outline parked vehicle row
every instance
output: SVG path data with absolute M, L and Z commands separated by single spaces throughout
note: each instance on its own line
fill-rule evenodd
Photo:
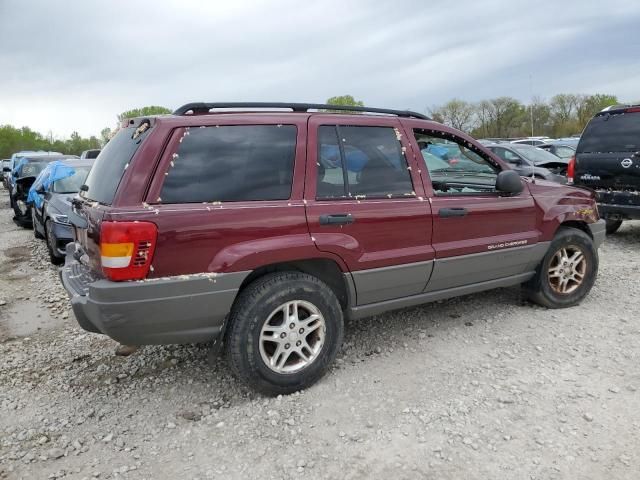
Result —
M 412 112 L 309 104 L 194 104 L 182 106 L 171 116 L 130 119 L 109 142 L 94 164 L 68 215 L 77 239 L 69 245 L 61 277 L 80 325 L 90 332 L 103 333 L 126 345 L 213 341 L 223 344 L 232 369 L 245 383 L 267 394 L 287 393 L 305 388 L 320 379 L 334 359 L 342 341 L 345 318 L 359 318 L 395 309 L 498 287 L 522 284 L 528 299 L 553 309 L 578 304 L 589 292 L 598 272 L 597 248 L 604 239 L 604 221 L 599 220 L 593 191 L 522 177 L 493 152 L 465 134 Z
M 14 223 L 25 228 L 33 228 L 35 237 L 45 239 L 50 255 L 51 261 L 55 264 L 63 264 L 66 244 L 73 241 L 73 232 L 68 221 L 68 213 L 72 196 L 76 195 L 84 181 L 94 160 L 89 158 L 84 160 L 72 155 L 63 155 L 56 152 L 23 152 L 15 153 L 3 167 L 3 183 L 9 194 L 10 205 L 14 212 Z

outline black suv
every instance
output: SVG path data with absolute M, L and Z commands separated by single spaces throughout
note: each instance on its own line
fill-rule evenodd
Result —
M 608 107 L 595 115 L 584 130 L 577 148 L 576 155 L 569 163 L 568 173 L 569 181 L 577 185 L 583 185 L 596 190 L 599 212 L 606 220 L 606 229 L 609 234 L 616 232 L 625 219 L 640 219 L 640 105 Z

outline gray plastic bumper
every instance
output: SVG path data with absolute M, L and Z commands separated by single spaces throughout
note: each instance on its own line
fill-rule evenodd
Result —
M 596 222 L 588 225 L 591 232 L 596 249 L 600 247 L 600 246 L 604 241 L 606 237 L 606 223 L 604 219 L 601 219 Z
M 242 282 L 250 272 L 237 272 L 221 274 L 197 274 L 129 282 L 113 282 L 94 276 L 89 269 L 74 258 L 75 247 L 73 243 L 68 245 L 65 265 L 60 272 L 62 282 L 70 297 L 74 313 L 80 326 L 88 331 L 105 334 L 121 343 L 130 345 L 192 343 L 212 340 L 222 332 L 225 319 L 233 303 Z

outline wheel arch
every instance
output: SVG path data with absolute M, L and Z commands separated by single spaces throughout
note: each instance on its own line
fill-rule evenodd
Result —
M 588 226 L 587 222 L 578 220 L 566 220 L 559 224 L 556 230 L 556 234 L 562 227 L 578 229 L 585 233 L 593 240 L 593 234 Z
M 238 293 L 239 294 L 250 284 L 259 278 L 269 274 L 277 272 L 296 271 L 309 274 L 323 281 L 335 294 L 343 310 L 345 310 L 352 302 L 354 295 L 353 287 L 350 283 L 348 275 L 345 275 L 336 261 L 325 258 L 314 258 L 310 259 L 285 261 L 262 266 L 254 270 L 245 278 L 240 287 Z

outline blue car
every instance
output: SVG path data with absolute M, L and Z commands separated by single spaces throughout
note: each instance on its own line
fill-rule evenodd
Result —
M 32 224 L 30 207 L 27 202 L 27 198 L 30 188 L 42 170 L 50 163 L 56 160 L 79 158 L 72 155 L 65 155 L 50 153 L 35 153 L 13 158 L 13 165 L 9 181 L 10 204 L 15 213 L 14 222 L 18 225 L 25 228 L 31 228 Z
M 65 159 L 49 163 L 36 179 L 30 188 L 27 200 L 31 210 L 33 228 L 36 238 L 45 238 L 52 264 L 61 264 L 64 260 L 66 244 L 73 241 L 73 232 L 68 217 L 71 207 L 71 200 L 83 185 L 94 161 L 93 159 Z

